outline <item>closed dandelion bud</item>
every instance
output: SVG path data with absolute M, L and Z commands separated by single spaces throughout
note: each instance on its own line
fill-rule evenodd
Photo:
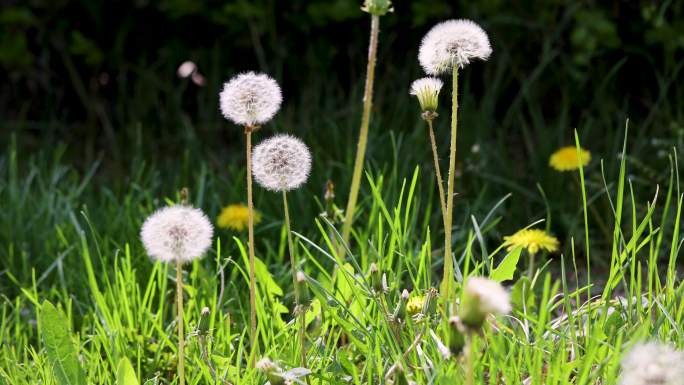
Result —
M 673 349 L 666 345 L 654 342 L 639 344 L 634 347 L 626 354 L 621 363 L 622 369 L 619 385 L 680 385 L 684 384 L 684 353 Z
M 307 284 L 307 279 L 305 275 L 301 270 L 296 273 L 296 282 L 297 286 L 296 290 L 297 290 L 299 296 L 300 304 L 307 306 L 311 300 L 310 295 Z
M 431 113 L 429 114 L 423 114 L 424 118 L 434 118 L 436 115 L 436 111 L 438 107 L 439 94 L 443 86 L 443 82 L 440 79 L 432 77 L 427 77 L 413 81 L 409 94 L 416 96 L 419 102 L 421 109 L 424 113 Z
M 210 316 L 211 313 L 209 308 L 208 307 L 204 307 L 201 311 L 200 318 L 197 329 L 198 329 L 198 334 L 203 336 L 209 334 Z
M 461 353 L 465 345 L 465 340 L 464 329 L 459 317 L 454 316 L 449 319 L 448 324 L 449 324 L 448 331 L 448 346 L 452 356 L 455 356 Z
M 401 294 L 400 298 L 394 313 L 394 319 L 398 321 L 405 321 L 407 318 L 407 303 L 410 296 L 408 290 L 404 289 Z
M 480 329 L 489 313 L 495 315 L 508 313 L 511 309 L 509 295 L 503 287 L 497 282 L 481 277 L 474 277 L 469 278 L 465 286 L 460 309 L 460 318 L 463 324 L 468 327 L 474 329 Z
M 427 292 L 425 300 L 423 313 L 426 315 L 432 315 L 436 313 L 437 308 L 437 304 L 438 290 L 431 287 Z
M 285 383 L 283 376 L 283 370 L 275 363 L 266 357 L 258 361 L 255 367 L 266 376 L 269 381 L 271 385 L 281 385 Z
M 391 0 L 365 0 L 362 9 L 363 11 L 376 16 L 382 16 L 389 12 L 393 11 Z
M 376 264 L 375 263 L 371 263 L 369 270 L 370 270 L 370 278 L 371 284 L 375 293 L 382 293 L 383 291 L 382 276 Z

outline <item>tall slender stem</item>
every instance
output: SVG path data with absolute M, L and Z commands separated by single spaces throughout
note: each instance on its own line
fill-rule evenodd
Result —
M 252 351 L 250 362 L 250 367 L 255 368 L 257 345 L 256 335 L 257 327 L 256 321 L 255 264 L 254 239 L 254 214 L 252 184 L 252 149 L 251 136 L 253 129 L 252 127 L 245 127 L 246 146 L 247 182 L 248 217 L 248 239 L 249 261 L 249 290 L 250 312 L 250 347 Z
M 290 258 L 291 270 L 293 282 L 295 301 L 295 309 L 294 313 L 296 319 L 299 318 L 299 327 L 298 334 L 300 349 L 300 366 L 305 367 L 306 357 L 304 327 L 305 320 L 303 316 L 297 317 L 298 313 L 301 312 L 305 314 L 300 307 L 302 306 L 300 299 L 299 285 L 297 281 L 297 276 L 296 261 L 294 249 L 294 244 L 292 236 L 288 202 L 287 199 L 287 194 L 284 189 L 282 193 L 288 244 Z
M 359 137 L 354 168 L 348 201 L 345 213 L 345 219 L 342 231 L 342 237 L 345 244 L 349 243 L 352 221 L 358 197 L 364 162 L 366 149 L 372 103 L 374 77 L 377 51 L 379 28 L 379 16 L 372 15 L 366 79 L 364 89 L 363 110 Z M 344 255 L 344 246 L 340 246 L 339 254 Z
M 179 385 L 185 385 L 184 366 L 184 349 L 185 345 L 184 334 L 184 319 L 183 315 L 184 311 L 183 300 L 183 275 L 182 273 L 183 269 L 181 261 L 177 259 L 176 264 L 176 283 L 177 305 L 178 341 L 178 365 L 177 369 L 179 378 Z
M 436 176 L 438 188 L 440 205 L 441 209 L 443 222 L 445 225 L 444 231 L 446 232 L 446 213 L 447 213 L 445 200 L 445 196 L 441 171 L 440 167 L 436 142 L 433 127 L 433 119 L 427 119 L 427 121 L 432 150 Z
M 452 82 L 453 90 L 452 99 L 451 134 L 448 182 L 447 183 L 446 206 L 445 229 L 444 275 L 441 287 L 446 304 L 450 303 L 451 291 L 454 271 L 451 248 L 452 248 L 452 238 L 453 202 L 456 159 L 457 131 L 458 97 L 458 66 L 454 64 Z
M 474 385 L 474 357 L 475 351 L 473 341 L 474 337 L 472 332 L 468 332 L 466 338 L 467 338 L 466 349 L 466 385 Z
M 535 264 L 535 253 L 531 253 L 527 252 L 529 253 L 528 266 L 528 277 L 531 281 L 533 280 L 536 267 Z

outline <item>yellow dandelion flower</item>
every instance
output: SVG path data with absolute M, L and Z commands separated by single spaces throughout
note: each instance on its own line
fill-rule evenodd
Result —
M 549 252 L 553 252 L 557 251 L 559 247 L 559 243 L 558 239 L 542 230 L 536 229 L 523 229 L 512 235 L 504 237 L 504 246 L 507 246 L 507 250 L 509 251 L 517 247 L 521 247 L 527 250 L 532 256 L 542 249 Z
M 422 312 L 425 301 L 425 296 L 416 296 L 409 299 L 406 305 L 406 310 L 409 315 L 412 316 L 421 312 Z
M 217 225 L 221 228 L 231 229 L 237 231 L 243 231 L 248 225 L 248 207 L 243 204 L 232 204 L 223 208 L 217 219 Z M 256 224 L 260 222 L 261 218 L 261 214 L 255 210 L 254 213 L 254 223 Z
M 580 148 L 579 157 L 576 147 L 571 146 L 561 148 L 552 154 L 549 160 L 549 165 L 558 171 L 570 171 L 578 169 L 580 166 L 584 167 L 591 161 L 591 153 L 587 150 Z

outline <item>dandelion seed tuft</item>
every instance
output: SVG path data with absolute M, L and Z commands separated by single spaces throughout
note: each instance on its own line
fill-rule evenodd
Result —
M 579 169 L 579 167 L 584 167 L 588 165 L 591 160 L 591 153 L 580 147 L 579 156 L 576 147 L 572 146 L 567 146 L 561 148 L 552 154 L 549 160 L 549 165 L 557 171 L 571 171 Z
M 435 112 L 437 109 L 440 90 L 443 86 L 443 82 L 440 79 L 432 77 L 426 77 L 414 81 L 411 86 L 410 94 L 417 96 L 422 112 Z
M 639 344 L 632 348 L 625 356 L 622 361 L 622 371 L 619 383 L 621 385 L 684 385 L 684 353 L 677 351 L 666 345 L 654 342 Z
M 499 283 L 489 279 L 480 277 L 470 277 L 467 282 L 464 289 L 464 293 L 461 306 L 460 318 L 464 325 L 474 328 L 480 328 L 482 325 L 487 315 L 507 314 L 512 310 L 508 293 Z
M 512 235 L 504 237 L 504 246 L 506 246 L 509 252 L 517 247 L 521 247 L 527 250 L 528 253 L 534 255 L 541 250 L 544 250 L 548 252 L 553 252 L 557 251 L 559 247 L 559 243 L 558 239 L 542 230 L 536 229 L 522 229 Z
M 149 256 L 156 260 L 163 262 L 177 262 L 186 263 L 200 257 L 208 250 L 211 245 L 213 233 L 213 228 L 207 216 L 199 209 L 184 205 L 177 205 L 159 209 L 147 218 L 142 227 L 140 235 L 144 246 Z
M 237 231 L 242 231 L 248 226 L 249 212 L 248 207 L 243 204 L 231 204 L 223 208 L 217 219 L 217 226 L 221 228 L 230 229 Z M 254 224 L 258 224 L 261 220 L 261 214 L 255 210 L 254 213 Z
M 282 102 L 282 95 L 281 90 L 277 82 L 269 76 L 265 74 L 258 74 L 254 72 L 248 72 L 237 75 L 223 85 L 223 89 L 220 93 L 220 109 L 225 118 L 234 122 L 235 124 L 247 126 L 256 126 L 268 122 L 278 111 Z
M 284 134 L 280 134 L 265 140 L 254 148 L 253 157 L 253 174 L 257 183 L 269 190 L 278 192 L 296 189 L 306 182 L 311 168 L 311 155 L 306 145 L 296 137 Z
M 431 75 L 437 75 L 449 72 L 456 66 L 462 68 L 475 59 L 487 60 L 492 52 L 490 42 L 486 32 L 477 24 L 469 20 L 460 19 L 458 20 L 449 20 L 435 25 L 423 38 L 419 51 L 419 61 L 425 72 Z

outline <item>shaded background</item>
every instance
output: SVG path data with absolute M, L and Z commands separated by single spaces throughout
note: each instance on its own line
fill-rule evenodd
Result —
M 1 215 L 2 266 L 24 282 L 30 280 L 32 266 L 41 272 L 52 266 L 52 256 L 66 251 L 55 231 L 81 231 L 77 213 L 87 213 L 95 229 L 134 243 L 143 213 L 163 204 L 161 197 L 172 196 L 180 185 L 194 186 L 195 202 L 214 216 L 225 203 L 243 200 L 243 151 L 241 130 L 223 119 L 218 112 L 218 93 L 223 82 L 241 70 L 262 70 L 274 76 L 284 88 L 284 107 L 258 140 L 274 131 L 301 135 L 314 151 L 314 172 L 305 192 L 292 198 L 303 230 L 313 227 L 312 218 L 321 210 L 311 200 L 320 198 L 327 178 L 338 184 L 338 206 L 345 203 L 360 118 L 361 95 L 366 63 L 369 18 L 355 0 L 124 1 L 0 0 L 0 143 L 2 147 L 2 201 L 12 208 Z M 643 203 L 670 180 L 671 151 L 684 145 L 684 76 L 684 5 L 682 1 L 628 0 L 585 1 L 565 0 L 525 1 L 495 0 L 469 1 L 416 0 L 394 2 L 395 12 L 382 17 L 375 100 L 368 157 L 371 172 L 395 177 L 386 190 L 399 192 L 401 179 L 410 176 L 416 164 L 430 171 L 431 158 L 417 104 L 407 93 L 411 81 L 423 75 L 415 57 L 420 40 L 432 24 L 450 18 L 470 18 L 480 23 L 489 34 L 495 51 L 488 63 L 473 63 L 462 74 L 457 211 L 481 217 L 509 191 L 514 195 L 503 207 L 505 214 L 489 237 L 495 239 L 544 217 L 567 248 L 569 237 L 583 234 L 575 175 L 557 173 L 548 167 L 548 156 L 560 146 L 574 144 L 573 128 L 595 159 L 586 170 L 596 247 L 609 244 L 610 204 L 606 198 L 597 198 L 605 189 L 599 160 L 603 158 L 608 190 L 613 187 L 627 119 L 630 118 L 628 163 L 637 201 Z M 443 154 L 448 144 L 448 92 L 445 88 L 437 128 Z M 177 76 L 177 67 L 186 60 L 196 62 L 205 81 L 202 86 Z M 280 206 L 264 192 L 256 192 L 261 210 L 277 219 Z M 427 201 L 434 184 L 427 171 L 421 183 Z M 433 210 L 433 228 L 438 228 L 438 207 L 433 199 L 427 210 Z M 460 215 L 458 226 L 469 229 L 468 215 Z

